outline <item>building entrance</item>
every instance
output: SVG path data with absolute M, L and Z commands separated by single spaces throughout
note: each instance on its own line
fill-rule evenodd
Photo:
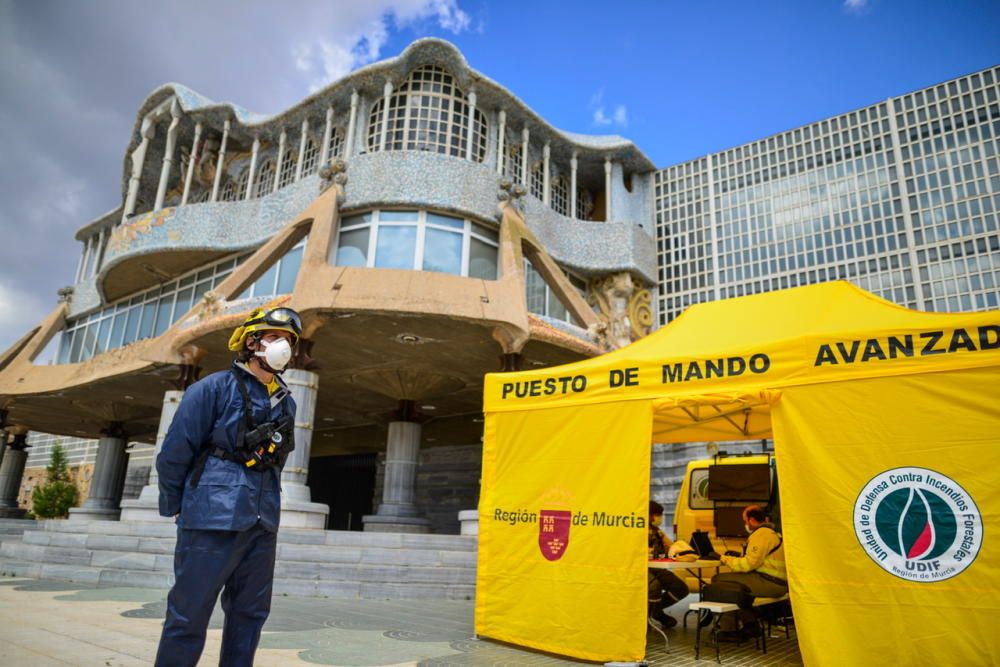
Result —
M 362 517 L 373 513 L 373 500 L 377 453 L 365 454 L 317 457 L 311 458 L 307 483 L 310 488 L 313 502 L 327 504 L 330 509 L 327 525 L 327 530 L 348 530 L 359 531 L 363 530 Z

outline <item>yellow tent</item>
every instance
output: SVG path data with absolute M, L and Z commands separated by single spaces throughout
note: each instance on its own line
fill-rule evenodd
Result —
M 651 443 L 774 437 L 790 589 L 800 647 L 807 664 L 986 664 L 1000 655 L 1000 560 L 984 548 L 984 526 L 997 527 L 1000 493 L 1000 312 L 943 314 L 908 311 L 841 281 L 694 306 L 666 327 L 623 349 L 575 364 L 532 371 L 488 375 L 485 381 L 485 427 L 476 613 L 478 635 L 589 660 L 639 660 L 645 650 L 646 524 Z

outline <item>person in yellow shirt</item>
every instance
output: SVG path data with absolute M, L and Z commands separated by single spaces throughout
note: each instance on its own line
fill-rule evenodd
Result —
M 743 517 L 749 537 L 743 556 L 722 555 L 721 563 L 733 571 L 716 575 L 712 581 L 732 581 L 745 584 L 750 590 L 754 597 L 782 597 L 788 593 L 788 587 L 782 536 L 768 520 L 764 509 L 756 504 L 744 508 Z M 741 616 L 744 622 L 743 636 L 753 637 L 758 631 L 752 612 L 742 611 Z

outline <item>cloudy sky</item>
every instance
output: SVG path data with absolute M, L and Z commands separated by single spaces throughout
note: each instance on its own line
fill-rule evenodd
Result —
M 844 0 L 639 3 L 629 12 L 627 3 L 563 2 L 460 0 L 380 0 L 279 3 L 256 0 L 148 2 L 97 0 L 0 0 L 0 311 L 0 350 L 5 349 L 56 305 L 55 289 L 71 283 L 82 246 L 72 238 L 75 230 L 119 204 L 124 152 L 137 108 L 152 90 L 170 80 L 180 82 L 215 100 L 230 100 L 261 114 L 281 111 L 323 85 L 366 63 L 398 54 L 414 38 L 434 35 L 454 41 L 474 67 L 508 87 L 558 127 L 577 132 L 622 134 L 632 139 L 659 165 L 664 166 L 809 122 L 1000 62 L 1000 40 L 996 40 L 1000 3 L 993 1 Z

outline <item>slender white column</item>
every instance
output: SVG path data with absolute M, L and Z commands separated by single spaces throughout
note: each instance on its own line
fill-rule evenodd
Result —
M 122 224 L 133 214 L 135 210 L 141 175 L 150 139 L 154 136 L 155 128 L 151 118 L 147 117 L 142 121 L 141 130 L 142 140 L 133 152 L 131 157 L 132 167 L 125 204 L 123 208 Z
M 224 169 L 226 149 L 231 125 L 230 121 L 226 120 L 224 124 L 224 129 L 216 165 L 211 201 L 216 203 L 220 186 L 222 174 Z
M 158 506 L 159 498 L 158 475 L 155 465 L 156 460 L 159 455 L 167 433 L 183 397 L 185 391 L 177 390 L 167 390 L 164 395 L 161 409 L 161 413 L 147 485 L 143 487 L 138 498 L 121 502 L 121 520 L 168 521 L 173 519 L 159 516 Z
M 283 127 L 279 139 L 278 156 L 276 164 L 277 168 L 276 169 L 272 192 L 276 192 L 279 188 L 283 169 L 285 149 L 287 137 L 286 131 Z
M 334 112 L 333 107 L 331 106 L 327 108 L 325 120 L 325 126 L 322 143 L 320 158 L 320 166 L 326 165 L 330 158 L 329 151 L 329 147 L 332 134 L 332 127 Z
M 83 268 L 84 261 L 87 249 L 87 243 L 88 242 L 84 241 L 84 247 L 82 251 L 79 259 L 77 268 L 75 276 L 74 284 L 80 282 Z
M 474 123 L 477 99 L 477 95 L 473 89 L 468 94 L 468 109 L 467 132 L 466 155 L 466 159 L 472 161 L 474 158 Z
M 497 173 L 502 177 L 504 173 L 505 147 L 504 145 L 506 129 L 506 114 L 504 110 L 500 110 L 498 116 L 497 156 L 496 164 L 497 166 Z
M 571 172 L 570 195 L 570 217 L 574 219 L 577 217 L 577 176 L 578 162 L 577 153 L 574 152 L 570 162 Z
M 302 175 L 303 161 L 308 137 L 309 127 L 309 123 L 308 119 L 304 119 L 302 123 L 299 149 L 295 175 L 295 180 L 296 182 L 301 179 Z
M 611 221 L 612 209 L 612 204 L 611 187 L 612 181 L 611 177 L 612 169 L 610 158 L 606 158 L 604 163 L 605 179 L 605 220 L 609 222 Z
M 388 125 L 390 100 L 393 89 L 392 83 L 388 80 L 384 83 L 383 94 L 383 105 L 382 124 L 379 143 L 379 150 L 384 151 L 386 147 L 386 143 L 388 134 Z
M 94 255 L 94 261 L 91 273 L 92 276 L 97 274 L 99 271 L 103 260 L 105 239 L 106 235 L 106 229 L 102 227 L 97 238 L 97 244 Z
M 252 147 L 251 161 L 250 162 L 245 200 L 249 201 L 253 198 L 255 181 L 255 175 L 260 145 L 259 137 L 255 137 Z
M 195 127 L 194 137 L 191 150 L 189 156 L 189 162 L 182 195 L 181 206 L 186 205 L 189 195 L 195 167 L 198 157 L 198 148 L 203 128 L 202 122 L 198 122 Z
M 81 273 L 80 280 L 86 279 L 88 277 L 89 265 L 91 260 L 92 244 L 92 237 L 88 236 L 85 241 Z
M 345 138 L 345 160 L 353 155 L 357 114 L 359 102 L 359 94 L 355 89 L 351 94 L 349 123 L 348 121 L 347 135 Z
M 521 157 L 522 161 L 522 183 L 526 185 L 530 183 L 529 164 L 529 140 L 530 136 L 528 128 L 526 126 L 522 131 L 522 153 Z
M 170 108 L 171 118 L 171 122 L 168 129 L 164 154 L 160 177 L 154 207 L 154 211 L 160 211 L 163 207 L 164 200 L 169 180 L 176 147 L 176 139 L 180 118 L 180 109 L 179 104 L 175 98 Z
M 418 422 L 389 422 L 382 501 L 376 514 L 363 517 L 364 528 L 365 532 L 394 532 L 423 533 L 428 532 L 430 522 L 420 516 L 416 503 L 416 480 L 419 457 L 421 426 Z
M 315 372 L 298 369 L 287 369 L 282 376 L 288 386 L 297 407 L 294 434 L 295 449 L 288 456 L 281 474 L 281 527 L 326 529 L 329 511 L 328 505 L 311 502 L 311 493 L 307 483 L 311 445 L 317 400 L 319 375 Z
M 550 167 L 550 146 L 549 142 L 545 142 L 543 149 L 543 202 L 546 206 L 551 204 L 551 196 L 550 192 L 551 188 Z

